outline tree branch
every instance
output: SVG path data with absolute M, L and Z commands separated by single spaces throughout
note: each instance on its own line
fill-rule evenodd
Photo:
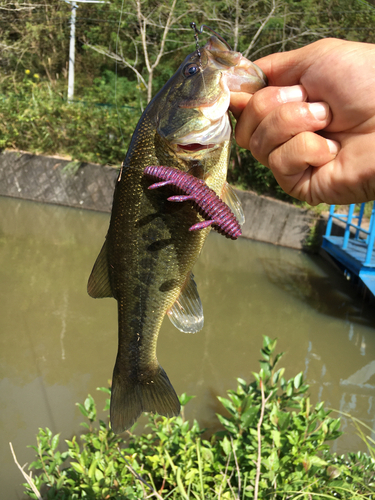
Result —
M 99 53 L 117 61 L 121 63 L 130 69 L 136 74 L 138 81 L 142 82 L 145 87 L 146 88 L 147 88 L 147 84 L 146 82 L 138 70 L 132 65 L 123 57 L 110 51 L 108 51 L 100 47 L 94 46 L 88 43 L 85 43 L 85 47 L 86 46 Z
M 261 429 L 263 421 L 264 415 L 265 406 L 272 394 L 272 392 L 265 398 L 264 390 L 263 381 L 264 380 L 260 379 L 261 399 L 261 412 L 259 420 L 257 426 L 258 448 L 258 456 L 256 466 L 257 467 L 256 474 L 254 489 L 254 500 L 258 500 L 258 496 L 259 484 L 261 468 Z
M 310 35 L 322 37 L 326 36 L 329 32 L 328 30 L 326 31 L 318 32 L 307 30 L 305 32 L 297 34 L 298 35 L 291 36 L 284 40 L 279 40 L 275 42 L 273 42 L 263 46 L 251 54 L 251 60 L 253 60 L 255 55 L 267 48 L 272 46 L 279 45 L 283 44 L 300 37 Z
M 270 19 L 273 15 L 276 9 L 276 4 L 275 0 L 272 0 L 272 6 L 271 10 L 260 26 L 253 38 L 247 49 L 243 52 L 244 57 L 247 57 L 258 38 L 266 25 Z
M 123 454 L 120 448 L 118 448 L 119 451 L 126 464 L 126 466 L 136 479 L 137 479 L 143 484 L 149 488 L 152 492 L 151 496 L 154 495 L 160 500 L 164 500 L 163 499 L 159 493 L 155 490 L 153 486 L 146 481 L 141 475 L 137 473 Z
M 27 464 L 25 464 L 22 468 L 17 460 L 11 441 L 9 444 L 13 457 L 15 463 L 21 472 L 25 479 L 36 496 L 38 500 L 43 500 L 32 479 L 31 475 L 29 475 L 23 470 L 24 468 Z

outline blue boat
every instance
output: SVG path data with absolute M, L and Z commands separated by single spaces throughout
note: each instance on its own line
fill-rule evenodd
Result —
M 348 279 L 359 280 L 366 286 L 373 296 L 375 296 L 375 258 L 373 251 L 375 236 L 375 206 L 373 202 L 371 215 L 368 227 L 364 228 L 364 215 L 365 202 L 360 205 L 359 213 L 355 214 L 355 204 L 349 205 L 349 210 L 347 214 L 339 213 L 335 213 L 336 206 L 332 205 L 330 209 L 326 232 L 323 238 L 322 248 L 330 255 L 344 272 Z M 335 219 L 342 222 L 345 226 L 344 232 L 344 236 L 332 236 L 333 223 Z

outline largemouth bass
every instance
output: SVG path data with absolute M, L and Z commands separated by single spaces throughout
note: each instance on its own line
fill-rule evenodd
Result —
M 146 166 L 161 165 L 175 168 L 201 179 L 222 199 L 233 199 L 226 183 L 232 131 L 228 113 L 230 91 L 254 92 L 267 84 L 265 76 L 260 69 L 237 52 L 232 51 L 216 37 L 212 36 L 204 47 L 188 56 L 174 75 L 147 106 L 138 123 L 116 184 L 109 228 L 103 247 L 94 265 L 88 284 L 88 292 L 93 298 L 114 297 L 118 303 L 118 351 L 113 374 L 110 414 L 111 426 L 116 434 L 132 426 L 143 411 L 168 416 L 178 415 L 180 411 L 179 400 L 165 372 L 156 359 L 156 344 L 162 321 L 166 313 L 176 327 L 185 332 L 197 332 L 203 327 L 203 309 L 191 271 L 211 227 L 189 232 L 190 227 L 203 221 L 196 209 L 187 202 L 175 203 L 166 200 L 172 191 L 167 187 L 152 190 L 148 189 L 154 181 L 143 173 Z

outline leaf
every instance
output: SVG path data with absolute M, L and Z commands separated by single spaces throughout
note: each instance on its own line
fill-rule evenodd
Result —
M 271 430 L 271 435 L 277 449 L 281 447 L 281 435 L 279 431 L 274 429 L 275 430 Z
M 90 479 L 94 479 L 95 478 L 95 474 L 98 461 L 99 460 L 94 459 L 91 464 L 88 471 L 88 475 Z
M 221 443 L 222 448 L 226 456 L 227 456 L 230 454 L 231 450 L 231 444 L 229 440 L 225 435 Z
M 276 384 L 283 375 L 285 371 L 285 368 L 281 368 L 275 372 L 273 376 L 273 384 Z
M 85 475 L 85 471 L 81 464 L 80 464 L 76 462 L 71 462 L 71 464 L 70 464 L 73 468 L 74 470 L 80 474 Z
M 201 447 L 201 451 L 202 457 L 206 462 L 208 462 L 212 463 L 214 460 L 214 456 L 211 450 L 211 449 L 205 447 Z
M 56 488 L 59 489 L 63 486 L 65 480 L 65 476 L 60 476 L 62 477 L 59 477 L 56 483 Z
M 51 449 L 54 450 L 56 449 L 59 443 L 59 438 L 60 434 L 57 434 L 52 438 L 51 443 Z
M 189 499 L 184 488 L 181 478 L 181 472 L 182 472 L 180 467 L 178 467 L 177 470 L 176 479 L 178 488 L 181 495 L 184 500 L 189 500 Z
M 97 387 L 96 390 L 104 392 L 110 395 L 111 395 L 111 390 L 107 387 Z
M 196 475 L 199 473 L 198 469 L 194 468 L 191 468 L 186 474 L 185 478 L 187 481 L 191 481 L 195 476 Z
M 250 427 L 253 422 L 258 414 L 260 406 L 259 408 L 258 404 L 257 406 L 253 406 L 244 412 L 241 416 L 242 427 L 245 428 Z
M 76 403 L 76 404 L 79 408 L 81 412 L 84 415 L 82 416 L 88 417 L 88 412 L 85 408 L 81 403 Z
M 294 379 L 294 385 L 295 389 L 297 389 L 301 386 L 303 379 L 303 373 L 301 372 L 295 376 Z
M 217 416 L 219 420 L 226 429 L 230 432 L 234 434 L 236 434 L 237 430 L 236 426 L 228 419 L 219 414 L 217 414 Z
M 313 457 L 309 457 L 309 462 L 311 466 L 316 466 L 320 467 L 327 466 L 327 462 L 321 458 L 317 456 L 311 456 Z
M 242 388 L 246 388 L 247 386 L 247 384 L 245 380 L 241 378 L 237 378 L 237 382 L 241 385 L 239 386 L 242 386 Z
M 189 396 L 185 393 L 183 393 L 179 398 L 181 406 L 186 406 L 186 405 L 189 401 L 195 397 L 196 396 Z
M 283 431 L 289 426 L 290 419 L 291 415 L 289 412 L 285 412 L 278 410 L 277 412 L 278 424 L 278 428 Z
M 97 468 L 95 471 L 95 477 L 98 482 L 102 479 L 104 478 L 104 476 L 103 472 L 99 469 Z
M 236 410 L 232 402 L 225 398 L 218 396 L 217 398 L 225 408 L 226 410 L 232 414 L 236 414 Z

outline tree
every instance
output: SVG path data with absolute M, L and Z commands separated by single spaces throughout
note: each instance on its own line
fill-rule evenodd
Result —
M 134 72 L 139 86 L 144 87 L 147 95 L 147 103 L 151 100 L 153 92 L 153 84 L 155 71 L 166 54 L 175 54 L 176 49 L 186 48 L 187 43 L 178 46 L 176 34 L 185 29 L 183 23 L 193 9 L 181 9 L 182 2 L 177 0 L 171 0 L 167 3 L 157 3 L 147 0 L 127 0 L 122 6 L 116 39 L 115 50 L 93 45 L 87 42 L 86 46 L 114 60 L 118 63 Z M 142 68 L 147 69 L 147 76 L 143 73 Z M 127 39 L 127 43 L 123 43 L 123 36 Z M 122 19 L 126 17 L 126 21 Z

